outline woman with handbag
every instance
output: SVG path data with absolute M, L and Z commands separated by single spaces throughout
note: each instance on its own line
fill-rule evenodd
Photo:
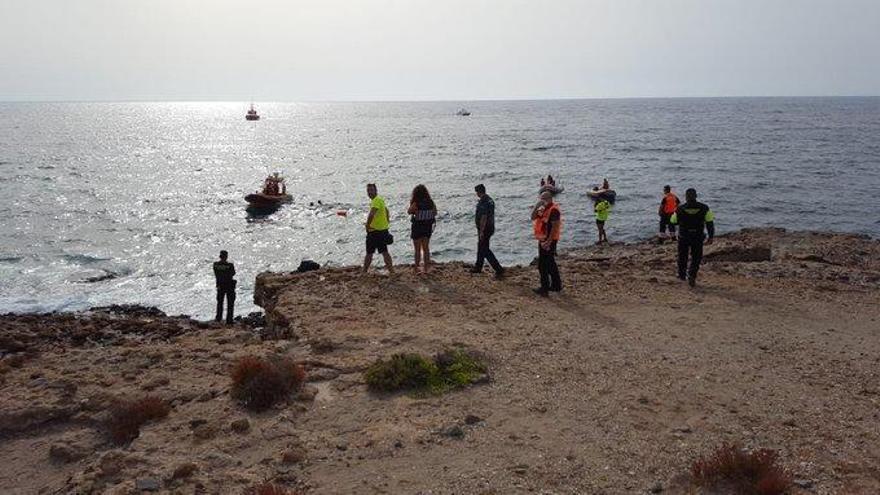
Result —
M 411 216 L 411 238 L 413 242 L 415 253 L 414 273 L 426 274 L 429 270 L 430 258 L 430 251 L 429 244 L 435 223 L 437 211 L 436 207 L 427 188 L 420 183 L 413 189 L 408 212 Z

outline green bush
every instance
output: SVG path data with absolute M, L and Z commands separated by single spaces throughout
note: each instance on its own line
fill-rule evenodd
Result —
M 378 360 L 365 371 L 364 377 L 370 390 L 381 392 L 393 392 L 406 390 L 433 393 L 442 393 L 451 389 L 463 387 L 475 382 L 485 375 L 486 368 L 481 359 L 460 349 L 443 351 L 430 359 L 415 353 L 401 353 L 392 355 L 388 360 Z

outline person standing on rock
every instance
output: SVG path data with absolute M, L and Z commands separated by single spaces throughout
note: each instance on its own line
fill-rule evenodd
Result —
M 608 243 L 607 234 L 605 228 L 606 223 L 609 217 L 611 206 L 610 202 L 605 197 L 598 196 L 595 203 L 594 207 L 598 236 L 597 245 L 603 243 Z M 594 187 L 593 192 L 598 192 L 598 188 Z
M 363 266 L 363 273 L 367 273 L 372 262 L 373 254 L 378 251 L 383 257 L 387 269 L 390 275 L 394 274 L 393 264 L 392 259 L 388 250 L 388 246 L 394 241 L 389 231 L 390 226 L 388 209 L 387 209 L 384 198 L 377 194 L 377 186 L 371 183 L 367 185 L 367 194 L 371 201 L 369 214 L 365 223 L 366 233 L 366 253 Z
M 536 204 L 531 213 L 534 235 L 538 243 L 538 266 L 540 277 L 540 287 L 533 290 L 540 296 L 547 297 L 550 291 L 557 292 L 562 291 L 562 284 L 557 264 L 555 259 L 557 244 L 561 236 L 562 222 L 561 211 L 558 204 L 554 202 L 552 193 L 548 191 L 541 194 L 540 201 Z
M 431 262 L 429 242 L 434 228 L 437 212 L 436 206 L 428 190 L 423 184 L 419 184 L 413 189 L 408 212 L 411 216 L 411 237 L 414 247 L 414 273 L 427 274 Z M 420 272 L 420 264 L 423 260 L 423 267 Z
M 506 270 L 501 266 L 490 247 L 490 241 L 495 229 L 495 205 L 493 200 L 486 192 L 486 187 L 482 184 L 478 184 L 475 188 L 476 195 L 479 199 L 476 206 L 475 219 L 476 227 L 478 231 L 478 242 L 477 259 L 474 267 L 469 271 L 472 273 L 481 273 L 483 267 L 484 261 L 487 261 L 494 270 L 496 278 L 501 278 Z
M 233 278 L 236 272 L 234 264 L 227 261 L 228 253 L 226 250 L 221 250 L 219 256 L 219 261 L 213 263 L 213 270 L 215 277 L 217 293 L 217 303 L 215 321 L 219 322 L 222 320 L 224 300 L 226 300 L 227 310 L 226 321 L 228 325 L 233 323 L 236 280 Z
M 707 205 L 697 201 L 697 191 L 690 187 L 685 194 L 685 203 L 680 205 L 670 219 L 670 224 L 679 226 L 678 243 L 678 277 L 682 280 L 687 280 L 691 287 L 695 287 L 697 275 L 702 258 L 704 244 L 712 244 L 714 236 L 714 214 Z M 708 240 L 705 240 L 704 229 L 708 234 Z M 690 265 L 688 266 L 688 257 L 690 257 Z
M 671 192 L 671 186 L 665 185 L 663 189 L 664 195 L 661 201 L 658 212 L 660 218 L 659 227 L 659 238 L 661 242 L 666 236 L 667 228 L 668 230 L 670 239 L 676 240 L 676 226 L 671 223 L 670 220 L 680 204 L 680 200 L 675 194 Z

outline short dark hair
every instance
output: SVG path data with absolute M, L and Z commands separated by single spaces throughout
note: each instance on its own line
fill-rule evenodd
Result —
M 664 192 L 670 192 L 671 190 L 671 186 L 669 185 L 665 185 L 663 188 Z
M 225 250 L 221 250 L 220 252 L 220 256 L 222 259 L 226 259 L 228 256 L 228 252 Z
M 485 186 L 483 184 L 479 184 L 474 187 L 475 192 L 482 194 L 485 194 L 486 190 Z
M 367 188 L 372 188 L 377 189 L 377 187 L 375 183 L 368 183 L 367 186 Z
M 688 188 L 685 194 L 686 198 L 691 198 L 696 199 L 697 197 L 697 191 L 693 188 Z

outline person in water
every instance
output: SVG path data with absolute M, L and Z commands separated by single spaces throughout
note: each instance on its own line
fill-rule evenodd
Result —
M 392 259 L 387 247 L 393 240 L 389 231 L 390 224 L 388 210 L 385 203 L 384 198 L 377 194 L 377 186 L 371 183 L 367 185 L 367 194 L 371 201 L 369 214 L 365 223 L 366 233 L 366 253 L 363 266 L 363 273 L 367 272 L 372 262 L 373 254 L 378 251 L 382 255 L 389 274 L 394 274 Z
M 704 244 L 712 244 L 714 236 L 714 214 L 708 206 L 698 201 L 696 189 L 688 188 L 685 194 L 685 203 L 678 206 L 675 212 L 671 217 L 670 224 L 679 226 L 678 243 L 678 277 L 682 280 L 687 280 L 691 287 L 695 287 L 697 275 L 702 258 Z M 704 229 L 708 234 L 708 240 L 704 234 Z M 690 265 L 688 266 L 688 257 L 690 257 Z
M 605 191 L 611 190 L 609 182 L 607 178 L 604 178 L 603 181 L 602 187 L 601 189 Z
M 229 253 L 225 250 L 221 250 L 219 254 L 219 261 L 213 263 L 213 270 L 215 278 L 217 293 L 216 299 L 217 303 L 216 310 L 215 321 L 219 322 L 222 320 L 224 300 L 225 298 L 227 307 L 226 320 L 226 324 L 232 324 L 233 320 L 236 282 L 233 278 L 235 274 L 235 267 L 233 263 L 227 261 Z
M 486 187 L 482 184 L 478 184 L 475 188 L 475 192 L 478 198 L 475 214 L 475 222 L 478 233 L 478 242 L 477 259 L 474 267 L 469 271 L 472 273 L 481 273 L 483 266 L 485 260 L 494 268 L 496 279 L 503 276 L 505 269 L 501 266 L 490 247 L 490 241 L 495 229 L 495 205 L 493 200 L 486 192 Z
M 558 292 L 562 290 L 562 285 L 557 263 L 555 259 L 557 244 L 561 236 L 562 222 L 561 211 L 558 204 L 554 202 L 552 192 L 543 192 L 538 203 L 534 207 L 531 214 L 534 235 L 538 243 L 538 266 L 540 277 L 540 287 L 533 290 L 540 296 L 547 297 L 550 291 Z
M 609 217 L 611 206 L 608 200 L 601 196 L 598 196 L 595 201 L 594 210 L 598 234 L 598 239 L 596 244 L 607 243 L 608 241 L 605 225 Z M 594 187 L 593 189 L 594 193 L 599 191 L 598 187 Z
M 414 247 L 414 272 L 419 273 L 421 263 L 423 262 L 421 273 L 428 273 L 430 263 L 430 251 L 429 244 L 435 223 L 437 212 L 436 206 L 426 186 L 419 184 L 413 189 L 408 212 L 411 216 L 411 237 Z
M 547 179 L 547 185 L 551 186 L 555 186 L 555 179 L 552 177 L 553 176 L 548 174 Z
M 676 240 L 676 226 L 670 222 L 672 216 L 676 211 L 680 204 L 680 200 L 675 194 L 671 192 L 671 186 L 665 185 L 663 189 L 664 194 L 659 206 L 658 213 L 660 218 L 659 225 L 659 237 L 661 241 L 667 237 L 667 228 L 669 233 L 668 238 Z

